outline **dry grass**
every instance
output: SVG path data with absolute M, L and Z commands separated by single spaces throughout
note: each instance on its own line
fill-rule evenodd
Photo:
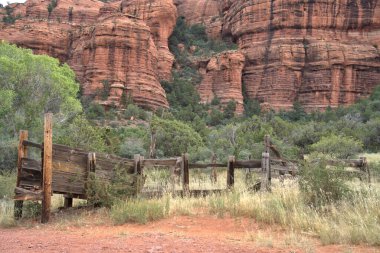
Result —
M 312 235 L 320 239 L 323 244 L 364 244 L 380 246 L 380 188 L 379 184 L 366 185 L 359 182 L 352 182 L 351 187 L 354 193 L 338 202 L 327 204 L 318 208 L 307 205 L 303 199 L 298 187 L 298 181 L 294 179 L 282 181 L 273 180 L 272 192 L 262 192 L 252 193 L 248 189 L 251 182 L 246 182 L 244 171 L 239 171 L 236 175 L 236 183 L 234 191 L 211 195 L 201 198 L 172 196 L 170 180 L 162 171 L 154 171 L 153 177 L 149 179 L 148 173 L 147 183 L 148 187 L 157 188 L 156 183 L 160 183 L 159 188 L 166 193 L 163 198 L 149 199 L 137 199 L 118 202 L 109 210 L 104 208 L 94 210 L 85 208 L 62 212 L 58 210 L 63 204 L 63 196 L 53 196 L 53 210 L 56 214 L 54 220 L 58 227 L 63 229 L 68 226 L 85 226 L 89 224 L 96 224 L 111 223 L 119 224 L 130 222 L 144 223 L 174 215 L 186 215 L 195 216 L 201 214 L 210 214 L 221 218 L 226 217 L 242 217 L 251 218 L 260 223 L 270 224 L 276 224 L 289 231 L 289 237 L 285 241 L 286 246 L 290 244 L 302 248 L 307 252 L 313 252 L 308 241 L 304 237 L 300 238 L 300 234 Z M 191 177 L 190 189 L 195 189 L 200 186 L 204 189 L 214 189 L 227 187 L 224 172 L 218 174 L 218 183 L 212 183 L 208 174 L 195 173 Z M 13 220 L 13 201 L 7 200 L 0 200 L 0 226 L 5 227 L 12 226 L 16 224 Z M 273 240 L 269 237 L 255 235 L 255 242 L 259 245 L 270 247 Z M 75 201 L 74 205 L 85 205 L 84 201 Z M 181 189 L 181 184 L 175 184 L 176 189 Z

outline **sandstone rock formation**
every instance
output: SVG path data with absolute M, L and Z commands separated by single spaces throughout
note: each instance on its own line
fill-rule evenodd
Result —
M 242 72 L 244 65 L 244 55 L 239 52 L 228 51 L 219 54 L 199 63 L 199 71 L 202 76 L 202 81 L 198 88 L 202 103 L 210 103 L 215 97 L 219 98 L 222 105 L 226 105 L 230 100 L 234 100 L 236 103 L 236 113 L 240 114 L 244 112 L 242 89 Z
M 241 83 L 244 83 L 249 98 L 256 99 L 275 109 L 290 109 L 295 101 L 299 101 L 308 110 L 351 104 L 360 97 L 368 95 L 374 87 L 380 83 L 380 0 L 292 0 L 286 1 L 264 0 L 257 1 L 235 0 L 118 0 L 105 3 L 95 0 L 57 0 L 57 6 L 48 13 L 49 0 L 29 0 L 24 4 L 13 4 L 14 14 L 23 16 L 13 24 L 0 23 L 0 38 L 32 49 L 35 53 L 48 54 L 68 63 L 75 71 L 83 87 L 84 94 L 95 95 L 98 89 L 102 89 L 104 80 L 110 83 L 109 95 L 104 104 L 119 103 L 123 94 L 131 97 L 141 106 L 152 108 L 168 106 L 164 92 L 158 80 L 169 80 L 174 58 L 168 49 L 168 39 L 173 29 L 177 16 L 183 16 L 189 24 L 203 23 L 209 35 L 214 38 L 230 38 L 238 44 L 240 53 L 226 52 L 198 62 L 203 81 L 198 88 L 203 102 L 208 102 L 216 95 L 224 104 L 233 98 L 238 104 L 238 112 L 242 110 Z M 7 14 L 0 9 L 0 18 Z
M 118 105 L 123 95 L 132 97 L 135 103 L 143 107 L 149 108 L 168 107 L 165 93 L 159 82 L 160 79 L 169 79 L 173 58 L 168 49 L 167 40 L 174 28 L 176 17 L 176 10 L 171 0 L 132 1 L 128 0 L 106 3 L 94 0 L 58 0 L 55 8 L 49 14 L 48 7 L 50 1 L 42 0 L 30 0 L 23 4 L 16 5 L 14 11 L 21 14 L 22 18 L 14 24 L 2 25 L 0 32 L 0 38 L 23 47 L 31 48 L 36 54 L 46 54 L 59 58 L 61 62 L 67 62 L 77 74 L 77 79 L 81 82 L 84 95 L 95 96 L 104 88 L 102 83 L 106 82 L 110 84 L 108 98 L 101 103 L 107 105 L 114 104 Z M 133 15 L 128 12 L 129 3 L 140 9 Z M 165 19 L 165 15 L 169 17 Z
M 205 25 L 208 36 L 215 39 L 220 37 L 222 29 L 222 15 L 219 0 L 174 0 L 175 5 L 177 6 L 178 14 L 180 16 L 185 17 L 187 23 L 191 25 L 197 24 L 201 24 Z
M 260 1 L 230 0 L 217 0 L 213 1 L 199 0 L 177 0 L 179 16 L 184 16 L 189 23 L 206 23 L 206 27 L 211 26 L 207 23 L 211 15 L 221 15 L 222 21 L 222 31 L 220 36 L 233 38 L 238 44 L 240 51 L 247 57 L 243 73 L 243 81 L 249 97 L 269 104 L 275 109 L 290 109 L 295 101 L 299 101 L 308 110 L 351 104 L 360 97 L 368 95 L 374 87 L 380 83 L 380 2 L 376 0 L 306 1 L 296 0 L 284 1 L 264 0 Z M 203 11 L 198 5 L 209 6 L 209 11 Z M 189 5 L 198 10 L 193 14 L 189 10 Z
M 275 108 L 290 108 L 296 99 L 309 110 L 320 107 L 335 106 L 353 103 L 356 99 L 363 95 L 367 95 L 379 82 L 380 74 L 380 52 L 367 37 L 369 31 L 379 30 L 380 16 L 375 16 L 380 6 L 376 6 L 378 0 L 348 1 L 301 1 L 297 0 L 287 1 L 245 1 L 239 0 L 232 3 L 225 17 L 224 33 L 230 34 L 237 40 L 239 47 L 245 54 L 247 59 L 243 77 L 249 96 L 271 104 Z

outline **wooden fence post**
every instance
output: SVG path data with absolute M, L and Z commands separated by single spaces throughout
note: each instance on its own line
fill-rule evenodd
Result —
M 227 175 L 227 188 L 229 189 L 233 188 L 234 184 L 234 169 L 235 157 L 233 156 L 229 156 L 228 164 Z
M 266 184 L 267 190 L 269 190 L 270 192 L 271 184 L 271 174 L 270 157 L 270 139 L 269 135 L 265 135 L 265 153 L 266 153 L 265 157 L 266 161 L 265 163 L 267 175 L 267 186 Z
M 28 139 L 28 131 L 22 130 L 21 129 L 19 136 L 18 152 L 17 171 L 17 176 L 16 187 L 20 186 L 21 173 L 22 167 L 22 158 L 28 157 L 27 156 L 27 146 L 23 146 L 23 141 Z M 14 203 L 14 215 L 15 219 L 18 219 L 22 217 L 23 200 L 16 200 Z
M 44 135 L 43 158 L 43 194 L 42 209 L 41 222 L 46 223 L 49 221 L 50 217 L 51 202 L 52 188 L 52 130 L 52 113 L 46 113 L 44 119 Z
M 183 180 L 183 194 L 184 196 L 188 194 L 189 192 L 189 167 L 188 154 L 183 154 L 182 157 L 182 162 Z
M 214 183 L 218 182 L 217 181 L 217 171 L 215 166 L 212 166 L 211 175 L 211 181 Z M 213 153 L 211 159 L 211 163 L 214 164 L 216 163 L 216 155 L 217 154 Z
M 371 179 L 370 168 L 368 165 L 367 158 L 365 157 L 360 157 L 360 158 L 362 161 L 363 166 L 363 170 L 367 173 L 368 183 L 371 183 Z
M 136 197 L 139 192 L 139 188 L 140 188 L 142 181 L 141 183 L 142 177 L 142 171 L 141 162 L 142 158 L 139 154 L 135 154 L 137 155 L 134 155 L 134 170 L 136 179 L 135 181 L 136 193 L 135 191 Z

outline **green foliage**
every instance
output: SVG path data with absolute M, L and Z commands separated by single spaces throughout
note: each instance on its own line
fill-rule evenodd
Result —
M 97 120 L 104 119 L 106 115 L 106 112 L 103 106 L 96 102 L 91 102 L 89 106 L 85 108 L 85 113 L 87 118 L 93 120 Z
M 236 102 L 234 100 L 230 100 L 227 104 L 227 105 L 224 109 L 223 115 L 225 119 L 230 119 L 234 117 L 235 116 L 236 106 Z
M 79 148 L 89 151 L 105 152 L 107 149 L 104 138 L 103 137 L 105 133 L 103 129 L 91 125 L 89 121 L 83 116 L 76 116 L 72 121 L 60 126 L 59 127 L 58 133 L 54 135 L 56 144 L 57 143 L 65 145 L 72 147 Z
M 334 158 L 342 158 L 346 159 L 356 154 L 357 154 L 363 150 L 363 144 L 359 141 L 347 136 L 329 135 L 331 136 L 326 136 L 322 137 L 320 141 L 311 145 L 311 150 L 317 152 L 328 155 Z
M 51 1 L 48 6 L 47 9 L 48 9 L 49 17 L 50 15 L 53 10 L 57 5 L 57 0 L 51 0 Z
M 115 224 L 123 224 L 129 222 L 134 222 L 142 224 L 153 221 L 159 220 L 164 218 L 168 216 L 170 208 L 170 198 L 163 199 L 139 200 L 141 199 L 133 200 L 121 201 L 114 205 L 111 209 L 111 218 Z
M 2 101 L 0 111 L 2 115 L 0 119 L 0 130 L 6 136 L 17 136 L 19 129 L 27 129 L 33 134 L 33 129 L 42 129 L 43 112 L 53 112 L 58 120 L 63 121 L 69 117 L 81 111 L 81 106 L 76 96 L 79 90 L 79 84 L 75 82 L 75 76 L 73 71 L 65 64 L 61 65 L 57 59 L 42 55 L 33 55 L 31 50 L 23 49 L 0 41 L 0 94 Z
M 128 104 L 128 105 L 124 112 L 124 116 L 126 119 L 130 119 L 133 117 L 134 119 L 138 119 L 145 120 L 148 118 L 148 115 L 145 110 L 144 110 L 133 104 Z
M 7 5 L 5 8 L 6 12 L 6 14 L 7 15 L 3 16 L 3 22 L 7 24 L 14 24 L 16 20 L 21 18 L 21 16 L 20 15 L 14 16 L 13 13 L 14 10 L 13 9 L 11 6 Z
M 156 134 L 157 141 L 156 143 L 157 149 L 162 151 L 163 156 L 168 157 L 179 156 L 189 151 L 191 148 L 196 147 L 203 146 L 203 142 L 201 136 L 196 132 L 188 125 L 182 122 L 175 120 L 171 120 L 159 118 L 154 116 L 151 122 L 151 132 Z
M 103 88 L 99 91 L 98 92 L 100 96 L 100 97 L 102 100 L 106 100 L 108 97 L 110 92 L 111 86 L 110 82 L 108 81 L 110 80 L 102 80 L 101 82 L 103 86 Z
M 16 175 L 14 172 L 4 171 L 0 171 L 0 200 L 3 199 L 12 199 L 14 194 L 14 188 L 16 184 Z
M 185 50 L 188 50 L 192 46 L 196 48 L 194 54 L 198 56 L 211 55 L 220 52 L 233 49 L 237 49 L 237 46 L 230 41 L 214 40 L 207 37 L 206 30 L 204 26 L 200 24 L 196 24 L 191 26 L 187 26 L 184 18 L 180 16 L 177 20 L 176 26 L 169 40 L 169 45 L 170 51 L 174 53 L 177 59 L 182 65 L 186 65 L 190 62 L 182 55 L 183 53 L 179 50 L 177 46 L 181 43 L 185 46 Z M 184 53 L 187 54 L 187 52 Z
M 87 184 L 87 188 L 86 190 L 87 200 L 90 205 L 99 206 L 104 206 L 109 208 L 116 203 L 121 200 L 135 196 L 140 192 L 144 184 L 145 179 L 141 176 L 137 176 L 129 172 L 131 168 L 125 167 L 121 164 L 117 164 L 113 169 L 114 173 L 110 181 L 107 181 L 102 178 L 97 177 L 95 173 L 90 172 L 89 177 Z
M 321 160 L 317 162 L 305 162 L 302 166 L 300 172 L 300 176 L 299 183 L 300 189 L 307 203 L 317 206 L 328 203 L 332 202 L 337 201 L 348 195 L 350 191 L 346 181 L 347 179 L 347 175 L 344 171 L 344 167 L 328 167 L 326 161 Z
M 32 201 L 26 201 L 28 202 L 24 202 L 22 216 L 24 218 L 36 218 L 40 217 L 42 210 L 42 204 L 36 201 L 30 202 Z

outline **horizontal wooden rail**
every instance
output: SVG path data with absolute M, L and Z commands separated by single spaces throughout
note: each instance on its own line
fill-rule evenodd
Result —
M 42 144 L 37 143 L 26 140 L 25 140 L 22 142 L 23 146 L 32 147 L 42 149 Z
M 203 164 L 195 163 L 189 163 L 189 169 L 195 169 L 212 168 L 218 168 L 227 167 L 227 163 L 207 163 Z
M 142 162 L 142 166 L 145 167 L 163 166 L 168 166 L 168 167 L 177 165 L 176 164 L 178 159 L 144 159 Z
M 261 168 L 261 160 L 236 160 L 234 164 L 234 167 L 237 168 Z

